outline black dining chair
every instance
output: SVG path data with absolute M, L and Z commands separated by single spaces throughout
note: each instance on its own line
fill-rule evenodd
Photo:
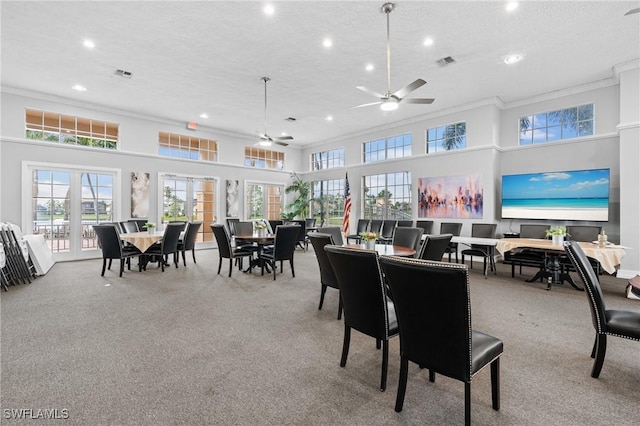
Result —
M 384 220 L 380 229 L 380 233 L 378 238 L 376 242 L 380 244 L 388 244 L 392 242 L 395 230 L 397 226 L 397 220 Z M 374 232 L 376 231 L 371 231 Z
M 398 220 L 397 222 L 397 226 L 400 227 L 414 227 L 414 221 L 412 220 Z
M 602 229 L 602 226 L 580 225 L 566 226 L 567 240 L 582 242 L 598 242 L 598 237 Z M 567 273 L 573 269 L 572 264 L 564 255 L 559 258 L 561 270 Z M 601 271 L 600 263 L 595 259 L 588 259 L 591 265 L 597 275 L 600 275 Z
M 159 265 L 162 269 L 163 273 L 167 264 L 169 254 L 173 256 L 173 261 L 176 268 L 178 268 L 178 243 L 181 233 L 185 226 L 185 222 L 171 222 L 166 224 L 162 239 L 145 251 L 144 255 L 148 258 L 154 256 L 159 259 Z
M 389 339 L 398 334 L 398 329 L 394 305 L 387 293 L 387 288 L 384 282 L 378 261 L 378 255 L 375 251 L 351 249 L 332 245 L 325 245 L 325 249 L 336 276 L 340 289 L 343 304 L 344 316 L 344 334 L 342 355 L 340 363 L 340 367 L 345 367 L 349 351 L 351 328 L 376 339 L 376 347 L 379 349 L 382 342 L 382 366 L 380 388 L 381 392 L 386 389 L 388 358 Z
M 473 256 L 483 257 L 483 269 L 486 277 L 487 265 L 487 261 L 489 261 L 490 270 L 497 274 L 497 270 L 495 264 L 495 246 L 493 245 L 471 244 L 470 248 L 461 251 L 463 264 L 465 261 L 465 255 L 470 257 L 470 266 L 473 270 Z M 473 223 L 472 228 L 471 237 L 484 238 L 495 238 L 495 233 L 497 226 L 496 224 L 489 224 Z
M 277 227 L 274 239 L 273 249 L 267 252 L 263 252 L 259 254 L 259 259 L 261 266 L 261 275 L 264 275 L 264 270 L 267 263 L 272 267 L 274 280 L 276 279 L 277 261 L 280 261 L 280 271 L 283 272 L 283 260 L 289 260 L 293 278 L 295 277 L 294 260 L 294 254 L 299 235 L 300 225 L 283 225 Z
M 336 245 L 332 235 L 319 232 L 309 233 L 309 239 L 315 252 L 317 261 L 319 266 L 321 283 L 321 292 L 318 310 L 321 310 L 323 305 L 325 295 L 327 287 L 336 288 L 339 292 L 339 287 L 335 273 L 328 257 L 327 252 L 323 249 L 327 245 Z M 339 298 L 338 314 L 337 319 L 341 319 L 342 315 L 342 297 Z
M 365 219 L 358 219 L 357 225 L 356 228 L 356 233 L 354 234 L 347 235 L 346 240 L 347 244 L 352 239 L 356 241 L 356 243 L 360 243 L 361 242 L 361 238 L 360 233 L 365 232 L 369 229 L 370 221 L 371 220 Z
M 192 256 L 194 263 L 196 263 L 195 252 L 195 245 L 199 230 L 202 224 L 199 220 L 195 222 L 188 222 L 184 231 L 184 235 L 179 239 L 178 244 L 178 251 L 181 253 L 184 266 L 186 266 L 186 257 L 185 253 L 190 250 L 192 252 Z
M 419 248 L 423 232 L 423 228 L 405 227 L 396 227 L 393 236 L 391 243 L 395 246 L 400 246 L 412 248 L 416 251 L 416 255 L 419 251 Z
M 131 221 L 123 221 L 119 223 L 121 228 L 122 232 L 126 233 L 130 233 L 139 232 L 139 227 L 137 222 Z
M 442 222 L 440 226 L 440 234 L 450 234 L 453 236 L 460 236 L 461 231 L 462 227 L 462 223 L 448 222 Z M 450 242 L 445 252 L 448 254 L 448 261 L 451 262 L 451 254 L 454 253 L 455 257 L 456 263 L 458 263 L 458 243 Z
M 415 257 L 425 260 L 441 261 L 449 245 L 452 235 L 450 234 L 443 234 L 441 235 L 427 235 L 426 239 L 423 242 L 419 254 Z
M 376 233 L 376 234 L 380 235 L 382 231 L 382 227 L 385 221 L 377 219 L 372 219 L 369 224 L 368 232 Z
M 296 247 L 299 247 L 306 251 L 308 248 L 308 244 L 306 226 L 306 220 L 291 220 L 286 222 L 287 225 L 299 225 L 298 231 L 298 235 L 296 241 Z
M 512 277 L 515 277 L 515 268 L 518 264 L 520 276 L 522 273 L 522 266 L 536 267 L 539 269 L 544 269 L 545 265 L 545 254 L 539 250 L 523 249 L 518 249 L 515 251 L 505 253 L 503 263 L 511 264 L 511 273 Z M 539 224 L 521 224 L 518 236 L 519 238 L 530 239 L 547 239 L 546 232 L 549 228 L 549 225 Z
M 126 221 L 130 222 L 134 222 L 137 224 L 138 230 L 139 231 L 147 231 L 146 225 L 148 222 L 148 220 L 146 219 L 129 219 Z
M 400 333 L 400 351 L 401 363 L 395 411 L 400 412 L 403 407 L 407 382 L 409 361 L 429 370 L 429 381 L 434 382 L 436 373 L 465 382 L 465 425 L 471 425 L 471 383 L 474 376 L 487 365 L 490 365 L 491 375 L 492 405 L 494 410 L 499 410 L 499 360 L 503 350 L 503 341 L 494 337 L 472 329 L 471 306 L 467 266 L 463 265 L 386 256 L 381 256 L 380 264 L 392 293 L 396 309 Z M 460 422 L 450 419 L 451 424 Z
M 317 228 L 317 232 L 331 235 L 333 239 L 333 243 L 331 243 L 339 246 L 344 245 L 344 241 L 341 227 L 337 226 L 327 226 L 325 227 L 321 227 Z M 313 234 L 308 234 L 311 235 Z
M 97 236 L 99 245 L 102 251 L 103 261 L 101 276 L 104 276 L 107 265 L 107 260 L 109 260 L 109 269 L 111 268 L 111 260 L 116 259 L 120 260 L 120 268 L 119 275 L 121 278 L 124 271 L 125 261 L 126 261 L 130 270 L 130 258 L 134 256 L 140 256 L 142 253 L 134 246 L 124 246 L 115 224 L 97 224 L 92 226 Z
M 416 227 L 418 227 L 423 228 L 424 232 L 423 233 L 427 235 L 431 234 L 434 222 L 431 220 L 417 220 L 416 223 Z
M 241 260 L 238 263 L 240 270 L 242 266 L 241 258 L 248 257 L 252 258 L 254 251 L 245 249 L 241 247 L 237 248 L 232 247 L 231 238 L 224 225 L 220 224 L 210 224 L 211 228 L 217 243 L 219 256 L 219 261 L 218 274 L 220 274 L 223 258 L 229 258 L 229 278 L 232 274 L 233 264 L 233 260 L 236 259 Z
M 576 241 L 565 241 L 564 250 L 584 284 L 590 307 L 593 325 L 596 332 L 595 339 L 590 358 L 595 358 L 591 374 L 594 379 L 599 377 L 605 358 L 607 346 L 607 335 L 615 336 L 632 340 L 640 341 L 640 312 L 635 311 L 606 309 L 603 293 L 599 283 L 598 275 L 594 271 L 589 259 Z

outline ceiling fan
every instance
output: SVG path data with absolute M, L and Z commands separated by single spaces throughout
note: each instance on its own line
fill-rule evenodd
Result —
M 428 98 L 405 98 L 406 95 L 426 84 L 426 80 L 418 79 L 395 92 L 391 92 L 391 73 L 390 58 L 389 19 L 389 15 L 395 7 L 395 4 L 389 2 L 382 5 L 380 10 L 387 15 L 387 90 L 384 95 L 371 90 L 363 86 L 357 86 L 357 89 L 381 99 L 379 101 L 356 106 L 351 108 L 357 108 L 380 104 L 383 111 L 391 111 L 397 109 L 400 102 L 416 104 L 430 104 L 434 102 L 434 99 Z
M 257 144 L 264 146 L 270 146 L 275 143 L 275 144 L 283 146 L 288 146 L 288 143 L 283 141 L 293 140 L 293 137 L 289 136 L 277 137 L 272 137 L 267 134 L 267 83 L 271 79 L 267 77 L 262 77 L 261 79 L 265 84 L 264 107 L 264 132 L 257 131 L 260 137 L 260 139 Z

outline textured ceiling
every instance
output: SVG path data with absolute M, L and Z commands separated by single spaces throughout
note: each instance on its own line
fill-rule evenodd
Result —
M 613 77 L 612 66 L 640 57 L 640 14 L 624 16 L 625 12 L 638 6 L 638 1 L 523 1 L 515 12 L 506 12 L 504 1 L 399 1 L 390 16 L 391 58 L 391 86 L 392 92 L 421 77 L 428 83 L 408 96 L 436 98 L 432 105 L 401 105 L 397 111 L 383 113 L 378 106 L 355 109 L 349 107 L 377 100 L 355 88 L 360 85 L 383 94 L 386 90 L 386 16 L 379 11 L 383 1 L 328 1 L 274 2 L 275 14 L 269 17 L 262 12 L 263 2 L 176 1 L 110 2 L 23 2 L 1 1 L 2 87 L 40 92 L 115 109 L 184 122 L 197 121 L 199 125 L 253 138 L 264 125 L 264 75 L 271 78 L 268 88 L 268 134 L 278 137 L 283 130 L 295 138 L 291 146 L 303 146 L 380 126 L 495 97 L 508 102 Z M 526 55 L 518 65 L 506 66 L 502 59 L 513 52 Z M 446 55 L 455 58 L 455 63 L 441 68 L 435 62 Z M 84 38 L 92 39 L 97 46 L 91 51 L 81 46 Z M 116 68 L 133 73 L 131 80 L 114 75 Z M 86 93 L 70 90 L 75 83 L 88 87 Z M 334 41 L 330 50 L 321 45 L 326 36 Z M 435 39 L 431 47 L 422 45 L 426 36 Z M 364 71 L 367 62 L 376 65 L 373 72 Z M 295 123 L 284 121 L 288 116 L 297 118 Z M 201 112 L 208 113 L 209 119 L 198 118 Z M 324 118 L 333 115 L 331 123 Z

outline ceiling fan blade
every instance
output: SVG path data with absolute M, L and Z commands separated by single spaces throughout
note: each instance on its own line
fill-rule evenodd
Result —
M 634 8 L 636 9 L 632 9 L 626 12 L 624 16 L 627 16 L 633 14 L 638 13 L 640 12 L 640 8 Z
M 415 104 L 432 104 L 435 100 L 436 99 L 430 98 L 404 98 L 400 101 L 404 103 Z
M 276 144 L 282 146 L 287 146 L 290 144 L 283 142 L 281 142 L 276 140 L 276 141 L 273 142 Z
M 392 95 L 398 98 L 402 98 L 404 97 L 413 91 L 421 87 L 427 82 L 421 79 L 418 79 L 413 82 L 400 89 L 394 93 Z
M 277 141 L 293 140 L 294 138 L 291 136 L 283 136 L 281 137 L 273 137 L 272 140 Z
M 379 102 L 375 102 L 363 104 L 351 107 L 348 108 L 350 109 L 354 109 L 364 107 L 381 104 L 381 101 L 377 101 Z
M 383 95 L 369 89 L 363 86 L 357 86 L 356 88 L 375 97 L 380 98 L 384 98 L 387 97 Z

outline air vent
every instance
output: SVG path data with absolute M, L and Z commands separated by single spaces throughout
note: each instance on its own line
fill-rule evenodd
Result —
M 285 119 L 285 121 L 294 122 L 297 120 L 297 119 L 293 117 L 289 117 Z
M 132 78 L 132 74 L 131 72 L 120 69 L 118 69 L 113 73 L 116 75 L 126 78 Z
M 452 57 L 448 56 L 443 58 L 442 58 L 437 61 L 436 61 L 438 65 L 443 66 L 445 66 L 455 62 L 455 61 Z

